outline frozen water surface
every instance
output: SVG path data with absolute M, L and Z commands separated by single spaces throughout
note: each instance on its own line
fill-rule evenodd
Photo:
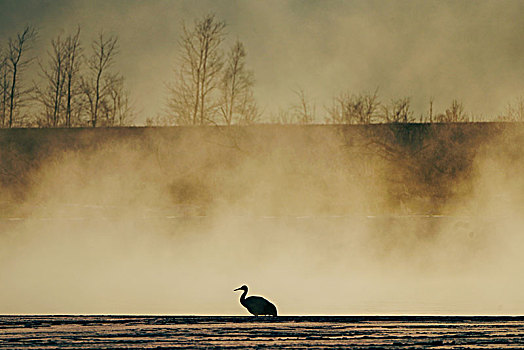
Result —
M 134 348 L 151 349 L 187 349 L 214 348 L 237 349 L 313 348 L 318 349 L 340 347 L 357 349 L 524 349 L 524 317 L 480 317 L 418 316 L 354 316 L 348 317 L 326 316 L 280 316 L 276 318 L 192 316 L 1 316 L 0 321 L 0 349 L 130 349 Z

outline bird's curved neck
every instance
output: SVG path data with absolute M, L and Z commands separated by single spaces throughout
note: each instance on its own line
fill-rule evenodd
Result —
M 248 290 L 246 289 L 244 290 L 243 291 L 243 292 L 240 298 L 240 301 L 243 305 L 244 300 L 245 301 Z

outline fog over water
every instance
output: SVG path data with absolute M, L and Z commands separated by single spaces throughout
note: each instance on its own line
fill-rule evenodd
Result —
M 466 110 L 478 119 L 489 118 L 504 112 L 506 106 L 522 95 L 523 57 L 524 5 L 521 1 L 243 1 L 72 1 L 4 0 L 0 2 L 0 37 L 4 41 L 13 36 L 27 23 L 36 25 L 40 34 L 34 53 L 41 56 L 48 50 L 50 40 L 62 31 L 69 32 L 81 25 L 83 46 L 87 48 L 99 30 L 119 36 L 120 52 L 115 65 L 126 79 L 138 112 L 136 123 L 141 124 L 148 118 L 164 113 L 167 95 L 166 83 L 172 82 L 180 50 L 178 46 L 182 22 L 192 24 L 194 20 L 212 12 L 227 22 L 228 44 L 237 39 L 244 43 L 248 54 L 247 65 L 256 72 L 255 95 L 267 118 L 281 108 L 287 108 L 296 98 L 294 90 L 303 89 L 311 101 L 316 104 L 319 121 L 323 121 L 324 108 L 330 105 L 332 98 L 343 92 L 355 93 L 378 90 L 383 102 L 402 97 L 411 97 L 416 116 L 426 113 L 430 98 L 434 99 L 435 111 L 442 111 L 455 99 L 463 101 Z
M 342 139 L 324 129 L 271 129 L 266 133 L 254 127 L 252 136 L 235 139 L 237 149 L 228 146 L 229 139 L 218 128 L 205 131 L 150 130 L 139 140 L 137 131 L 41 131 L 42 135 L 55 135 L 55 140 L 64 140 L 68 133 L 98 146 L 53 152 L 32 175 L 22 203 L 0 220 L 0 313 L 97 314 L 199 314 L 228 315 L 245 313 L 232 289 L 246 283 L 253 294 L 263 295 L 275 302 L 281 315 L 331 314 L 521 314 L 524 310 L 522 268 L 522 211 L 524 200 L 520 162 L 505 156 L 504 147 L 515 148 L 515 137 L 497 148 L 494 142 L 480 149 L 472 177 L 456 184 L 456 198 L 449 201 L 439 215 L 431 216 L 421 211 L 403 214 L 398 204 L 383 203 L 389 187 L 380 159 L 366 165 L 378 176 L 357 177 L 361 164 L 341 147 Z M 470 188 L 465 197 L 458 188 L 464 186 Z

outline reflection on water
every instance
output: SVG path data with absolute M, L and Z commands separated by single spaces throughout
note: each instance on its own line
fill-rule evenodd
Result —
M 316 348 L 349 347 L 353 349 L 403 349 L 408 348 L 427 349 L 431 348 L 446 349 L 473 349 L 477 348 L 524 349 L 524 317 L 377 317 L 280 317 L 276 318 L 185 316 L 173 317 L 155 316 L 1 316 L 0 321 L 0 349 L 41 349 L 60 348 L 93 349 L 151 348 L 156 349 L 178 348 L 182 349 L 221 348 Z

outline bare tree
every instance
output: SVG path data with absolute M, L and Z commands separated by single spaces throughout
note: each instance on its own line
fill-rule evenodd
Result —
M 309 102 L 303 89 L 299 89 L 294 92 L 298 99 L 298 102 L 292 106 L 292 113 L 294 114 L 296 122 L 300 124 L 311 124 L 315 119 L 315 106 Z
M 169 117 L 163 118 L 166 125 L 171 123 L 179 125 L 187 125 L 196 124 L 197 120 L 195 115 L 194 108 L 195 103 L 194 99 L 199 97 L 197 95 L 193 96 L 193 92 L 192 85 L 187 80 L 189 79 L 181 70 L 176 72 L 177 78 L 175 85 L 168 85 L 169 94 L 169 98 L 167 106 L 169 111 Z
M 65 90 L 66 100 L 65 123 L 65 127 L 71 127 L 72 125 L 73 104 L 78 90 L 79 82 L 78 76 L 80 69 L 81 61 L 79 55 L 81 54 L 82 50 L 80 43 L 80 26 L 78 26 L 76 33 L 67 37 L 64 43 L 65 55 Z
M 247 125 L 255 123 L 260 119 L 261 112 L 256 102 L 252 91 L 250 90 L 245 94 L 241 96 L 239 103 L 238 110 L 238 114 L 239 118 L 237 122 L 240 124 Z
M 3 52 L 0 52 L 0 128 L 4 128 L 6 120 L 6 115 L 8 104 L 10 87 L 9 74 L 9 68 L 7 59 L 7 55 Z
M 247 70 L 245 66 L 246 52 L 243 44 L 238 39 L 229 52 L 225 65 L 221 87 L 221 102 L 220 113 L 225 123 L 229 126 L 236 121 L 242 124 L 249 124 L 254 122 L 258 117 L 258 108 L 253 96 L 254 74 L 251 70 Z
M 383 106 L 383 113 L 382 117 L 385 123 L 409 123 L 414 121 L 413 112 L 410 106 L 410 98 L 400 98 L 402 99 L 393 100 L 389 106 Z
M 498 118 L 499 120 L 506 121 L 520 121 L 520 122 L 524 121 L 524 96 L 522 96 L 517 99 L 516 99 L 514 104 L 509 103 L 507 106 L 505 115 Z
M 433 114 L 434 98 L 432 97 L 430 97 L 429 102 L 429 107 L 426 122 L 432 123 L 433 122 L 434 112 Z
M 103 33 L 100 33 L 92 45 L 92 54 L 86 61 L 87 66 L 89 71 L 87 75 L 81 79 L 81 89 L 86 99 L 89 109 L 90 121 L 91 127 L 96 127 L 98 122 L 101 107 L 104 100 L 109 94 L 110 87 L 113 80 L 110 74 L 109 69 L 113 62 L 114 58 L 118 51 L 117 44 L 118 40 L 116 36 L 105 37 Z
M 102 101 L 101 106 L 100 123 L 105 126 L 121 126 L 128 125 L 131 121 L 133 117 L 130 101 L 129 94 L 124 85 L 124 79 L 121 75 L 115 74 L 107 76 L 108 89 L 108 93 Z
M 39 125 L 50 127 L 58 127 L 61 123 L 61 109 L 63 103 L 65 80 L 65 70 L 66 52 L 64 43 L 59 34 L 57 37 L 51 40 L 52 51 L 48 51 L 48 65 L 44 66 L 40 63 L 41 74 L 45 82 L 43 87 L 35 86 L 36 98 L 43 106 L 43 120 L 40 121 Z
M 368 93 L 356 95 L 346 93 L 334 98 L 332 106 L 328 110 L 328 117 L 326 121 L 329 123 L 338 124 L 369 124 L 375 122 L 378 116 L 378 111 L 380 104 L 378 97 L 378 89 L 372 94 Z
M 289 109 L 279 108 L 279 109 L 276 113 L 272 113 L 271 116 L 271 122 L 275 124 L 287 125 L 288 124 L 295 124 L 296 122 L 295 117 L 296 117 Z
M 177 80 L 174 86 L 170 87 L 170 98 L 168 106 L 177 124 L 207 124 L 214 121 L 214 115 L 217 109 L 217 103 L 213 99 L 212 94 L 220 82 L 220 74 L 223 64 L 220 46 L 224 38 L 225 22 L 217 20 L 212 13 L 194 22 L 194 27 L 190 30 L 183 24 L 183 34 L 181 40 L 182 52 L 180 66 L 177 72 Z
M 453 100 L 450 107 L 446 109 L 445 113 L 438 114 L 435 119 L 438 122 L 444 123 L 459 122 L 466 122 L 469 120 L 467 115 L 464 111 L 464 107 L 462 103 L 457 100 Z
M 8 108 L 9 112 L 7 123 L 7 125 L 10 129 L 16 121 L 14 119 L 16 116 L 17 111 L 23 104 L 26 98 L 31 92 L 33 88 L 23 89 L 21 82 L 20 75 L 33 59 L 34 58 L 24 58 L 26 51 L 30 49 L 33 42 L 36 38 L 37 32 L 34 27 L 27 25 L 21 33 L 18 33 L 15 39 L 9 38 L 8 44 L 7 61 L 10 75 L 9 92 L 9 101 Z
M 43 116 L 39 121 L 39 126 L 54 127 L 61 126 L 72 127 L 72 116 L 74 112 L 78 113 L 81 107 L 81 102 L 77 97 L 79 94 L 79 80 L 78 76 L 80 68 L 80 61 L 78 56 L 81 50 L 79 38 L 80 32 L 79 26 L 74 35 L 69 35 L 64 39 L 59 35 L 55 38 L 51 40 L 51 51 L 48 51 L 48 62 L 46 66 L 39 63 L 42 77 L 44 82 L 44 86 L 35 85 L 36 99 L 40 102 L 43 107 Z

